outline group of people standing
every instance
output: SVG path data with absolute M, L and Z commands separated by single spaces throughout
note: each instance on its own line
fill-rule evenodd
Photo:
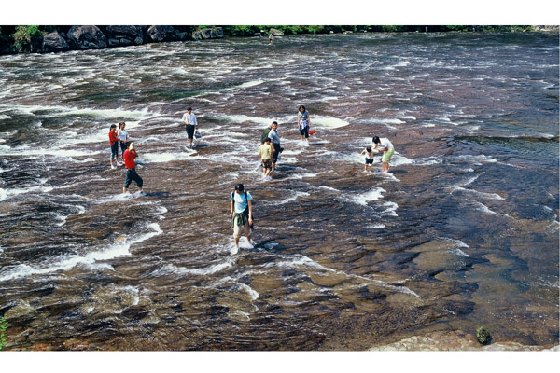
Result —
M 129 139 L 124 122 L 120 122 L 118 131 L 115 124 L 110 125 L 109 140 L 111 147 L 111 168 L 115 169 L 113 161 L 119 166 L 124 164 L 127 171 L 123 186 L 123 193 L 127 192 L 133 180 L 141 192 L 143 191 L 143 180 L 137 173 L 135 160 L 138 155 L 133 143 Z M 253 223 L 252 202 L 253 198 L 245 188 L 243 184 L 236 184 L 230 196 L 230 211 L 233 234 L 234 244 L 231 250 L 231 255 L 238 254 L 240 237 L 244 234 L 248 242 L 253 246 L 252 235 Z M 273 121 L 271 125 L 264 129 L 261 135 L 261 143 L 258 150 L 259 158 L 262 168 L 263 176 L 269 176 L 275 169 L 280 155 L 284 149 L 281 144 L 277 121 Z M 393 144 L 386 138 L 372 136 L 372 145 L 366 147 L 361 153 L 365 158 L 364 172 L 370 170 L 373 164 L 374 154 L 383 153 L 382 162 L 382 172 L 386 173 L 389 168 L 389 162 L 395 151 Z M 311 123 L 310 116 L 304 105 L 300 105 L 298 109 L 298 127 L 302 141 L 308 142 L 311 129 Z M 182 118 L 187 133 L 188 145 L 191 149 L 198 124 L 197 119 L 190 106 Z M 118 162 L 118 152 L 120 146 L 122 163 Z
M 277 130 L 278 128 L 278 123 L 274 120 L 271 125 L 263 130 L 261 137 L 261 144 L 258 149 L 259 157 L 261 164 L 263 176 L 269 176 L 276 166 L 280 153 L 284 150 L 281 146 L 280 136 Z
M 129 138 L 128 133 L 125 129 L 126 123 L 124 122 L 119 122 L 117 130 L 117 125 L 113 124 L 110 126 L 109 137 L 109 141 L 111 148 L 111 154 L 110 165 L 112 169 L 115 169 L 123 164 L 122 154 L 123 154 L 127 147 L 129 142 Z M 119 162 L 118 153 L 119 155 L 119 148 L 121 151 L 121 162 Z M 113 160 L 116 163 L 113 166 Z
M 133 180 L 138 187 L 140 192 L 143 192 L 143 180 L 137 173 L 135 159 L 138 156 L 133 142 L 130 141 L 128 133 L 125 129 L 127 123 L 123 122 L 119 122 L 118 131 L 116 124 L 111 124 L 109 132 L 109 141 L 111 148 L 111 156 L 110 163 L 111 169 L 115 169 L 119 166 L 124 166 L 126 170 L 125 178 L 123 186 L 123 193 L 127 192 Z M 118 155 L 120 147 L 121 153 L 121 157 L 120 162 Z
M 278 125 L 277 121 L 273 121 L 271 125 L 264 129 L 261 135 L 261 144 L 258 150 L 259 157 L 261 164 L 263 176 L 269 176 L 276 166 L 277 160 L 284 149 L 281 145 L 280 136 L 278 132 Z M 298 127 L 302 140 L 307 142 L 310 134 L 310 124 L 311 126 L 310 116 L 304 105 L 300 105 L 298 109 Z

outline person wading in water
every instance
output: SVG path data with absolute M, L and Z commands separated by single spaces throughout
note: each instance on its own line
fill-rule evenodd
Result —
M 231 254 L 234 255 L 238 253 L 239 247 L 239 241 L 243 230 L 248 242 L 252 245 L 255 245 L 251 238 L 253 225 L 252 202 L 252 197 L 250 193 L 246 191 L 243 184 L 236 184 L 230 198 L 230 206 L 231 222 L 233 230 L 234 245 L 231 250 Z
M 192 109 L 193 108 L 189 107 L 187 109 L 187 113 L 183 114 L 182 120 L 185 124 L 185 126 L 188 138 L 188 147 L 192 148 L 193 146 L 193 140 L 196 126 L 198 125 L 197 120 L 197 119 L 194 113 L 192 113 Z
M 130 142 L 126 150 L 124 151 L 123 156 L 124 163 L 126 170 L 127 170 L 123 187 L 123 193 L 128 193 L 128 188 L 133 180 L 139 188 L 140 193 L 144 192 L 143 191 L 143 179 L 136 173 L 135 168 L 135 159 L 137 155 L 136 149 L 134 147 L 134 143 Z
M 389 170 L 389 162 L 393 155 L 395 151 L 393 144 L 386 138 L 380 138 L 377 136 L 372 137 L 372 142 L 375 146 L 371 149 L 383 152 L 382 163 L 382 172 L 385 173 Z

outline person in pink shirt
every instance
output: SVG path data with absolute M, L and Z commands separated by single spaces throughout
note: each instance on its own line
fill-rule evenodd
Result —
M 110 130 L 108 134 L 109 138 L 109 142 L 111 147 L 111 154 L 110 163 L 111 169 L 116 169 L 116 166 L 118 166 L 118 155 L 119 143 L 118 136 L 117 127 L 114 123 L 110 126 Z M 115 165 L 113 165 L 113 160 L 115 161 Z

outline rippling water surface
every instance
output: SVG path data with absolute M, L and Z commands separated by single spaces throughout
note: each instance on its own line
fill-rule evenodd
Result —
M 9 322 L 7 350 L 362 350 L 410 337 L 442 333 L 475 346 L 474 332 L 480 324 L 490 328 L 494 343 L 514 343 L 524 349 L 558 346 L 559 314 L 559 116 L 558 35 L 530 34 L 447 34 L 361 35 L 276 38 L 272 47 L 262 38 L 228 39 L 53 54 L 0 56 L 0 312 Z M 144 179 L 146 196 L 120 194 L 125 171 L 109 169 L 108 126 L 123 120 L 139 151 L 139 173 Z M 255 248 L 243 245 L 238 255 L 230 256 L 229 193 L 236 182 L 243 182 L 255 198 Z M 263 180 L 258 172 L 257 150 L 260 131 L 274 120 L 278 121 L 285 149 L 272 180 Z M 364 174 L 360 153 L 374 134 L 391 139 L 396 148 L 389 175 L 380 175 L 380 159 L 376 157 L 374 174 Z M 195 109 L 203 136 L 193 150 L 185 148 L 187 138 L 179 119 L 188 105 Z M 305 104 L 318 133 L 303 145 L 296 130 L 297 105 Z

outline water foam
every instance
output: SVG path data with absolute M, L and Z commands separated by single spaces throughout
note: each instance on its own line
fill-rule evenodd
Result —
M 259 117 L 251 117 L 243 115 L 218 115 L 215 117 L 223 119 L 227 121 L 240 124 L 246 122 L 251 122 L 256 123 L 260 125 L 266 126 L 271 124 L 272 123 L 272 119 L 271 118 Z M 228 133 L 228 136 L 230 136 L 230 133 Z
M 233 264 L 231 257 L 227 257 L 225 261 L 207 267 L 201 268 L 195 268 L 191 269 L 185 268 L 180 268 L 176 267 L 175 273 L 180 274 L 190 274 L 194 275 L 203 276 L 213 274 L 227 269 L 232 268 Z
M 291 202 L 295 201 L 299 198 L 302 197 L 306 197 L 310 195 L 311 194 L 307 192 L 291 191 L 292 195 L 289 198 L 273 202 L 277 205 L 285 204 Z
M 396 202 L 390 201 L 388 201 L 383 204 L 383 206 L 387 208 L 381 213 L 384 214 L 394 216 L 398 216 L 398 214 L 396 212 L 399 206 Z
M 489 209 L 487 206 L 480 202 L 476 201 L 474 201 L 474 204 L 477 206 L 476 210 L 486 214 L 494 215 L 498 214 L 497 213 Z
M 464 160 L 469 162 L 473 162 L 476 165 L 481 165 L 484 163 L 482 162 L 489 163 L 494 163 L 498 162 L 498 160 L 494 158 L 483 155 L 463 155 L 455 157 L 460 160 Z
M 333 117 L 319 116 L 315 116 L 311 118 L 312 128 L 327 129 L 335 129 L 347 126 L 351 124 L 345 120 L 339 118 Z
M 353 196 L 351 196 L 347 199 L 350 201 L 358 204 L 363 206 L 367 206 L 369 201 L 376 201 L 383 198 L 383 193 L 387 191 L 384 188 L 380 187 L 376 187 L 367 192 Z
M 82 256 L 78 255 L 64 256 L 58 257 L 36 266 L 32 266 L 25 264 L 21 264 L 17 266 L 0 272 L 0 282 L 33 276 L 47 274 L 61 270 L 66 270 L 74 268 L 79 265 L 91 266 L 98 261 L 108 260 L 123 256 L 131 256 L 130 250 L 131 244 L 143 242 L 155 236 L 159 235 L 163 232 L 157 223 L 153 223 L 146 226 L 153 231 L 133 237 L 122 242 L 114 243 L 104 247 L 100 250 L 94 251 Z
M 328 268 L 320 264 L 306 256 L 301 256 L 297 256 L 291 257 L 281 261 L 277 262 L 268 263 L 263 266 L 266 268 L 276 267 L 285 268 L 291 268 L 301 266 L 343 275 L 349 278 L 356 278 L 396 292 L 407 294 L 419 298 L 417 294 L 405 286 L 397 286 L 389 284 L 379 280 L 374 280 L 366 277 L 348 273 L 338 270 Z
M 243 283 L 239 283 L 238 286 L 242 289 L 248 293 L 252 300 L 255 300 L 259 298 L 260 294 L 249 286 Z
M 185 152 L 171 152 L 149 153 L 143 154 L 142 157 L 147 163 L 160 163 L 181 160 L 181 161 L 185 160 L 189 160 L 198 159 L 198 157 L 193 157 L 192 155 L 198 153 L 190 148 Z
M 243 89 L 257 86 L 265 82 L 262 80 L 253 80 L 255 81 L 250 81 L 242 84 L 238 86 L 234 87 L 235 88 Z
M 455 191 L 461 191 L 466 192 L 477 195 L 483 198 L 491 200 L 503 200 L 505 199 L 496 193 L 490 193 L 482 192 L 472 189 L 462 187 L 458 186 L 459 187 L 454 187 L 452 193 Z
M 0 200 L 5 200 L 12 197 L 24 194 L 31 193 L 37 194 L 42 193 L 48 193 L 54 189 L 53 187 L 49 186 L 33 186 L 31 187 L 22 188 L 4 189 L 0 188 Z

